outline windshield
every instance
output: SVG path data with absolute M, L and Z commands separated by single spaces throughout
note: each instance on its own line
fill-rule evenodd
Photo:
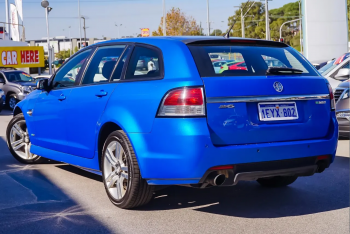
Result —
M 266 76 L 266 72 L 270 67 L 279 68 L 284 68 L 283 75 L 314 76 L 318 76 L 313 67 L 308 64 L 300 54 L 293 49 L 288 47 L 275 47 L 228 45 L 189 45 L 189 47 L 195 60 L 197 67 L 202 77 L 231 76 Z M 215 68 L 215 66 L 218 61 L 211 61 L 212 57 L 220 58 L 220 60 L 230 60 L 234 62 L 226 63 L 220 70 Z M 297 69 L 302 71 L 297 74 L 292 71 L 285 70 L 285 68 Z
M 29 74 L 22 72 L 5 72 L 5 75 L 8 81 L 11 82 L 33 82 L 34 80 Z
M 338 59 L 334 60 L 326 65 L 327 66 L 322 67 L 319 71 L 322 75 L 322 76 L 326 76 L 328 74 L 335 68 L 349 57 L 350 57 L 350 53 L 345 53 L 345 54 L 339 57 Z
M 323 67 L 319 69 L 319 72 L 324 76 L 326 75 L 337 66 L 337 65 L 338 64 L 334 65 L 334 59 L 333 61 L 327 64 Z

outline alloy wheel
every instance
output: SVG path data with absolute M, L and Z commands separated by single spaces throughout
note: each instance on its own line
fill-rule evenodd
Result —
M 103 166 L 104 174 L 104 178 L 106 185 L 106 187 L 111 195 L 118 200 L 122 199 L 126 193 L 128 188 L 128 184 L 130 180 L 127 157 L 125 152 L 122 146 L 118 141 L 114 140 L 115 141 L 110 142 L 107 147 L 105 152 L 104 159 L 104 168 Z
M 10 97 L 9 102 L 9 107 L 12 109 L 14 109 L 17 103 L 16 99 L 14 97 Z
M 38 156 L 34 154 L 30 153 L 31 144 L 26 124 L 27 123 L 23 120 L 16 122 L 12 127 L 10 133 L 10 143 L 13 150 L 18 156 L 25 160 L 31 160 L 37 158 Z

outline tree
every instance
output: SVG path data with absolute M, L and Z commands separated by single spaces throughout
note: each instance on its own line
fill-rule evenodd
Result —
M 223 33 L 220 29 L 217 29 L 213 30 L 213 32 L 209 35 L 212 36 L 222 36 L 223 34 Z
M 266 37 L 265 5 L 259 2 L 256 2 L 249 11 L 246 16 L 244 25 L 245 29 L 245 37 L 252 38 L 265 39 Z M 269 23 L 271 40 L 278 41 L 280 36 L 279 30 L 282 24 L 287 21 L 299 18 L 299 3 L 297 2 L 286 4 L 280 8 L 276 9 L 269 10 L 270 24 Z M 299 26 L 300 22 L 285 24 L 282 29 L 282 33 L 286 43 L 290 45 L 296 49 L 300 49 L 300 43 Z M 241 13 L 240 9 L 236 11 L 234 15 L 228 18 L 228 26 L 231 26 L 235 20 L 237 20 L 230 35 L 236 37 L 242 37 L 241 22 Z M 244 11 L 248 10 L 252 3 L 249 3 Z M 241 7 L 244 7 L 245 3 L 241 3 Z M 254 17 L 250 16 L 253 15 Z
M 195 20 L 190 16 L 186 16 L 179 8 L 175 8 L 173 7 L 166 15 L 166 35 L 169 36 L 173 36 L 190 35 L 194 36 L 195 35 L 200 35 L 201 30 L 199 26 Z M 160 26 L 159 26 L 157 31 L 152 31 L 152 36 L 163 36 L 163 17 L 161 17 Z

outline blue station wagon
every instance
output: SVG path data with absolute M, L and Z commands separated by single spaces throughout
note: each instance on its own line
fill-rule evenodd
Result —
M 112 203 L 121 208 L 134 208 L 150 202 L 156 186 L 173 185 L 183 185 L 201 188 L 236 185 L 240 181 L 256 181 L 266 187 L 288 186 L 301 176 L 308 176 L 324 171 L 334 161 L 338 136 L 338 126 L 334 110 L 335 106 L 333 93 L 328 83 L 301 54 L 285 44 L 271 41 L 248 39 L 208 37 L 151 37 L 109 41 L 96 44 L 81 50 L 64 63 L 51 79 L 38 81 L 37 89 L 14 108 L 14 116 L 7 128 L 8 147 L 15 158 L 22 163 L 38 163 L 44 158 L 65 162 L 91 172 L 102 175 L 106 192 Z M 212 56 L 225 61 L 230 60 L 246 62 L 243 70 L 229 70 L 219 73 L 213 65 Z M 141 60 L 144 64 L 143 69 L 138 68 Z

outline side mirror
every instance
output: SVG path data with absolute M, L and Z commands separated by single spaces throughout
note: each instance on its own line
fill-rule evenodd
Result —
M 344 81 L 350 78 L 350 69 L 348 68 L 343 68 L 339 70 L 337 74 L 334 78 L 341 81 Z
M 4 83 L 3 84 L 5 83 L 5 79 L 2 77 L 0 77 L 0 83 Z
M 41 90 L 48 91 L 48 79 L 40 79 L 42 80 L 38 80 L 36 83 L 36 86 L 37 90 Z

